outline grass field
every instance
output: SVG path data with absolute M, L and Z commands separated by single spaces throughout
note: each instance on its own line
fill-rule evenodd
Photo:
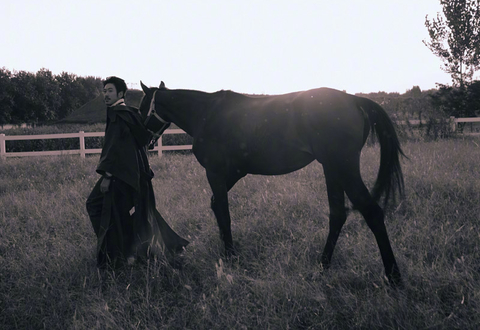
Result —
M 85 159 L 72 156 L 0 160 L 0 327 L 7 329 L 321 329 L 478 329 L 480 325 L 480 140 L 467 139 L 403 144 L 409 159 L 403 161 L 406 189 L 406 197 L 387 212 L 386 224 L 405 283 L 403 290 L 393 291 L 385 281 L 383 267 L 373 235 L 357 212 L 351 212 L 335 250 L 331 269 L 321 275 L 319 261 L 328 230 L 328 209 L 322 166 L 314 163 L 299 171 L 283 176 L 246 176 L 231 190 L 230 199 L 234 240 L 240 252 L 238 258 L 232 261 L 222 259 L 222 247 L 215 219 L 209 207 L 210 191 L 203 170 L 191 155 L 166 155 L 162 158 L 151 158 L 151 165 L 156 174 L 154 182 L 158 209 L 175 230 L 191 242 L 184 254 L 183 270 L 173 270 L 162 260 L 120 272 L 100 274 L 96 269 L 94 252 L 96 240 L 84 207 L 85 200 L 98 177 L 94 172 L 98 156 Z M 378 167 L 378 151 L 376 147 L 366 147 L 362 156 L 362 174 L 371 186 Z

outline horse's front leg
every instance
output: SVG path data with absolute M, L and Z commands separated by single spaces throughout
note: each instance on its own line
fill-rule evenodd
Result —
M 227 257 L 235 254 L 234 252 L 231 228 L 231 221 L 228 202 L 228 190 L 225 176 L 207 170 L 207 178 L 213 193 L 211 200 L 211 207 L 216 217 L 220 232 L 220 235 L 225 245 L 225 250 Z

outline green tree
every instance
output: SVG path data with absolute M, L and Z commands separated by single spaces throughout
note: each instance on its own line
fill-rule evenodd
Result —
M 413 86 L 412 89 L 406 91 L 404 95 L 405 96 L 417 98 L 421 97 L 422 93 L 422 92 L 419 86 Z
M 50 121 L 57 119 L 57 113 L 62 101 L 60 95 L 60 88 L 51 71 L 42 67 L 36 74 L 35 79 L 35 87 L 37 94 L 37 99 L 35 100 L 36 106 L 36 119 L 41 122 Z
M 14 104 L 14 108 L 11 115 L 11 121 L 13 124 L 28 123 L 37 123 L 36 113 L 38 112 L 36 108 L 37 104 L 36 105 L 37 92 L 35 86 L 35 74 L 24 71 L 20 71 L 18 72 L 14 72 L 11 79 L 12 85 L 14 92 L 13 102 Z
M 24 71 L 14 71 L 13 73 L 5 68 L 0 68 L 0 125 L 8 124 L 31 123 L 40 123 L 51 122 L 66 117 L 74 110 L 98 96 L 103 87 L 101 79 L 96 77 L 77 77 L 76 75 L 64 72 L 59 75 L 53 75 L 50 70 L 43 68 L 39 70 L 36 74 Z
M 468 115 L 471 116 L 480 116 L 480 81 L 475 81 L 467 87 L 467 103 Z
M 84 94 L 83 93 L 82 105 L 98 96 L 103 90 L 103 86 L 102 79 L 98 77 L 88 76 L 86 77 L 82 77 L 81 76 L 80 81 L 83 86 Z
M 103 87 L 101 79 L 92 77 L 79 77 L 74 74 L 63 72 L 55 77 L 56 81 L 60 89 L 60 97 L 62 102 L 57 111 L 57 118 L 62 119 L 68 116 L 73 111 L 94 98 L 99 95 Z
M 82 105 L 77 96 L 78 90 L 78 84 L 77 75 L 65 72 L 63 72 L 55 77 L 60 88 L 60 96 L 62 100 L 62 103 L 58 110 L 57 115 L 58 119 L 62 119 L 69 115 L 72 111 Z
M 480 0 L 440 0 L 443 10 L 443 15 L 437 12 L 437 17 L 429 21 L 428 14 L 425 19 L 425 25 L 428 31 L 430 40 L 423 40 L 424 44 L 437 56 L 441 58 L 444 63 L 444 71 L 450 74 L 454 85 L 459 87 L 463 87 L 465 83 L 471 82 L 474 74 L 480 65 Z
M 11 81 L 12 73 L 5 68 L 1 68 L 0 71 L 0 125 L 10 124 L 11 120 L 11 116 L 14 108 L 14 90 Z

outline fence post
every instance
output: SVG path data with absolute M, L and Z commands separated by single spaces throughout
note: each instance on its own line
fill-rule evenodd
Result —
M 454 134 L 456 131 L 456 127 L 455 118 L 454 116 L 450 116 L 450 122 L 451 130 Z
M 5 134 L 1 133 L 3 134 L 0 134 L 0 158 L 6 158 L 6 149 Z
M 84 131 L 79 131 L 80 147 L 80 154 L 82 158 L 85 158 L 85 135 Z
M 162 157 L 162 153 L 163 149 L 162 139 L 163 135 L 162 134 L 158 140 L 157 148 L 158 152 L 158 157 Z

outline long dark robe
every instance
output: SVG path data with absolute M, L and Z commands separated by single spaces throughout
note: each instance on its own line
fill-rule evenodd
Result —
M 103 177 L 99 179 L 87 200 L 87 208 L 97 239 L 97 263 L 100 268 L 109 265 L 115 267 L 123 265 L 128 257 L 143 258 L 163 252 L 165 247 L 171 253 L 182 251 L 188 242 L 173 231 L 156 209 L 155 200 L 152 184 L 153 173 L 150 168 L 146 152 L 146 145 L 150 142 L 151 136 L 142 124 L 141 117 L 136 109 L 122 105 L 107 108 L 107 121 L 104 146 L 96 171 L 103 176 L 107 173 L 112 175 L 109 191 L 105 193 L 100 192 L 100 187 Z

